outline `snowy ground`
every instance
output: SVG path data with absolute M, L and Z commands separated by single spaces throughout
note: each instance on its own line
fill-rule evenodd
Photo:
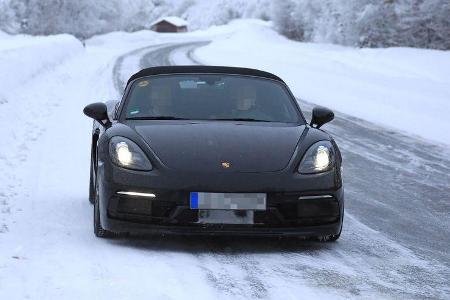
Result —
M 250 21 L 190 34 L 160 35 L 149 32 L 107 34 L 88 40 L 86 48 L 69 36 L 38 38 L 0 36 L 0 112 L 2 143 L 0 150 L 0 239 L 0 299 L 142 299 L 173 299 L 190 297 L 200 299 L 297 298 L 446 298 L 450 292 L 450 260 L 447 253 L 450 229 L 450 151 L 445 147 L 410 135 L 416 134 L 433 141 L 439 136 L 430 132 L 437 129 L 444 137 L 450 126 L 445 116 L 450 111 L 449 104 L 449 52 L 402 49 L 378 50 L 358 50 L 333 46 L 294 43 L 277 36 L 265 23 Z M 174 63 L 196 63 L 251 66 L 275 72 L 287 80 L 297 96 L 382 125 L 376 125 L 338 112 L 336 121 L 326 127 L 337 139 L 344 152 L 347 214 L 342 238 L 335 244 L 306 243 L 289 240 L 258 239 L 163 237 L 144 237 L 125 240 L 102 240 L 94 238 L 91 227 L 92 209 L 87 200 L 90 122 L 81 113 L 83 106 L 93 101 L 117 98 L 127 77 L 142 66 Z M 304 109 L 310 112 L 311 104 L 300 102 Z M 398 128 L 402 134 L 383 126 Z M 214 41 L 205 47 L 205 40 Z M 448 137 L 441 142 L 450 144 Z M 426 119 L 437 116 L 433 122 Z

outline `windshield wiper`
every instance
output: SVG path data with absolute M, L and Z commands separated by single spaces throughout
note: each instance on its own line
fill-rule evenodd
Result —
M 127 117 L 126 120 L 187 120 L 186 118 L 182 118 L 173 116 L 140 116 L 142 117 L 136 116 L 138 117 Z
M 273 121 L 259 119 L 249 118 L 217 118 L 219 119 L 214 119 L 212 120 L 227 121 L 242 121 L 259 122 L 271 122 Z

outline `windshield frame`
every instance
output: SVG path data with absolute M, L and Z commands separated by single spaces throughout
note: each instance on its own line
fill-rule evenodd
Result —
M 305 125 L 308 123 L 305 118 L 297 100 L 287 85 L 287 84 L 282 81 L 277 80 L 269 78 L 258 76 L 237 74 L 223 73 L 215 73 L 207 72 L 205 73 L 194 72 L 190 73 L 178 73 L 162 74 L 145 76 L 137 78 L 130 82 L 127 86 L 124 92 L 120 105 L 117 110 L 116 115 L 118 122 L 123 123 L 134 121 L 127 119 L 126 108 L 130 99 L 131 92 L 136 82 L 141 80 L 144 78 L 154 78 L 172 76 L 184 76 L 207 75 L 216 75 L 233 76 L 247 78 L 253 78 L 257 79 L 270 81 L 274 83 L 279 85 L 287 94 L 289 99 L 293 105 L 295 111 L 298 117 L 297 122 L 270 122 L 273 123 Z M 198 121 L 203 122 L 229 122 L 229 121 L 210 119 L 185 119 L 183 120 L 171 120 L 169 121 L 186 122 Z M 159 121 L 161 120 L 144 120 L 147 122 Z M 242 122 L 253 122 L 251 121 L 239 121 Z

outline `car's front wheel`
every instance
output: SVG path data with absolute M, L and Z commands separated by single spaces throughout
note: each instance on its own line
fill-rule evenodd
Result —
M 337 241 L 340 237 L 341 236 L 343 220 L 343 216 L 342 215 L 340 229 L 338 233 L 334 235 L 330 235 L 314 237 L 313 240 L 316 240 L 322 242 L 333 242 Z
M 95 186 L 95 174 L 94 165 L 91 158 L 90 170 L 90 174 L 89 189 L 89 202 L 92 204 L 94 204 L 96 195 Z
M 322 236 L 315 238 L 319 241 L 322 242 L 333 242 L 337 241 L 340 237 L 341 233 L 334 235 Z
M 102 238 L 106 238 L 115 237 L 118 235 L 115 233 L 107 230 L 103 228 L 101 224 L 100 213 L 100 205 L 99 196 L 98 185 L 96 181 L 95 185 L 95 189 L 94 208 L 94 216 L 93 221 L 94 229 L 94 233 L 97 237 Z

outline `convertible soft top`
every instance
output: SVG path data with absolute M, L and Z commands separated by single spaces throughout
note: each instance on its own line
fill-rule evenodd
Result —
M 147 68 L 142 70 L 135 74 L 131 76 L 127 83 L 128 84 L 134 80 L 142 77 L 155 75 L 168 74 L 181 74 L 198 73 L 221 74 L 228 74 L 239 75 L 254 76 L 266 78 L 279 81 L 285 83 L 282 79 L 275 75 L 271 73 L 255 69 L 234 67 L 216 66 L 190 65 L 185 66 L 162 66 Z

